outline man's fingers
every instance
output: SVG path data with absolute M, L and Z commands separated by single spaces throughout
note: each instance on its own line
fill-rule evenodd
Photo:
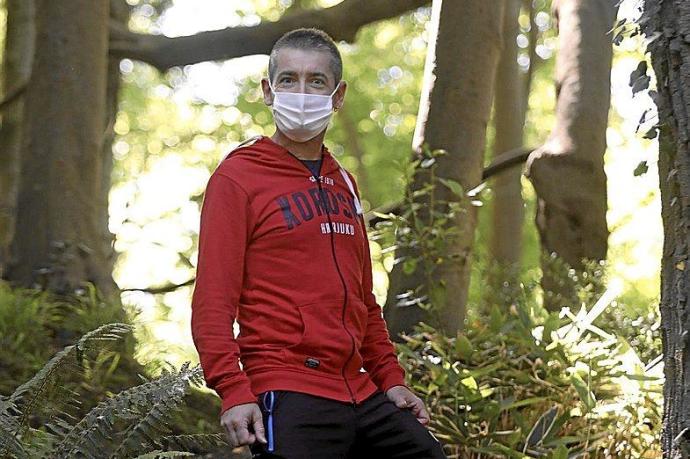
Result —
M 231 425 L 224 424 L 224 425 L 229 442 L 231 447 L 235 447 L 239 446 L 239 444 L 236 433 L 235 432 Z
M 417 418 L 419 422 L 423 424 L 427 424 L 430 420 L 428 411 L 426 409 L 422 401 L 419 399 L 413 408 L 413 412 Z
M 253 411 L 253 420 L 254 418 L 253 427 L 254 431 L 258 440 L 264 443 L 267 443 L 263 423 L 262 414 L 259 408 Z
M 245 445 L 253 442 L 254 435 L 249 433 L 247 425 L 247 419 L 243 419 L 239 424 L 237 428 L 236 427 L 237 438 L 240 444 L 241 445 Z

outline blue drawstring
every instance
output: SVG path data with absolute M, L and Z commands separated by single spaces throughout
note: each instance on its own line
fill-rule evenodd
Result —
M 268 391 L 270 392 L 265 393 L 263 399 L 264 405 L 268 413 L 268 451 L 274 451 L 273 430 L 273 413 L 274 399 L 274 395 L 273 391 Z M 270 394 L 270 406 L 267 406 L 266 401 L 266 396 Z

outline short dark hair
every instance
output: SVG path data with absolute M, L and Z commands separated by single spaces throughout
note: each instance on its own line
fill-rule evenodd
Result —
M 275 57 L 278 51 L 283 48 L 289 48 L 327 52 L 330 54 L 331 60 L 330 66 L 335 78 L 335 83 L 338 83 L 342 77 L 342 58 L 335 42 L 326 32 L 316 28 L 298 28 L 286 33 L 276 41 L 270 53 L 268 69 L 269 77 L 272 83 L 276 73 L 275 64 Z

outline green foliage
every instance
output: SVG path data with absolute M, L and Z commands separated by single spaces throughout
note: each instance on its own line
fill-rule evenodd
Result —
M 117 458 L 140 457 L 175 457 L 207 452 L 227 445 L 221 434 L 171 435 L 170 419 L 173 413 L 180 408 L 191 387 L 203 385 L 203 374 L 199 365 L 190 369 L 188 361 L 177 371 L 165 371 L 157 378 L 149 380 L 143 377 L 144 383 L 127 389 L 100 402 L 80 418 L 76 418 L 71 407 L 80 403 L 78 395 L 63 384 L 66 376 L 76 373 L 83 374 L 84 362 L 95 359 L 108 342 L 121 339 L 132 327 L 121 322 L 103 325 L 81 337 L 76 344 L 68 346 L 58 353 L 29 380 L 20 386 L 10 396 L 0 396 L 0 457 L 14 457 L 18 458 L 39 457 L 59 458 L 66 457 L 102 457 Z M 37 415 L 50 417 L 38 427 L 32 426 L 29 421 Z
M 601 304 L 582 309 L 577 315 L 545 311 L 537 299 L 538 283 L 536 279 L 520 286 L 520 294 L 507 310 L 497 304 L 484 304 L 475 311 L 464 332 L 454 337 L 445 336 L 423 322 L 398 345 L 401 361 L 407 369 L 408 383 L 416 392 L 423 395 L 431 412 L 431 430 L 460 458 L 495 457 L 578 457 L 602 458 L 661 457 L 656 441 L 661 425 L 661 398 L 662 374 L 654 365 L 645 365 L 624 336 L 617 334 L 602 313 Z
M 385 250 L 396 250 L 399 255 L 395 263 L 402 263 L 403 272 L 408 275 L 420 270 L 424 281 L 411 292 L 407 292 L 399 304 L 401 306 L 417 305 L 421 308 L 427 310 L 436 321 L 433 325 L 438 325 L 435 305 L 445 304 L 446 287 L 438 280 L 438 272 L 449 264 L 458 262 L 459 257 L 453 254 L 449 254 L 455 240 L 462 232 L 457 223 L 461 215 L 467 212 L 467 207 L 479 203 L 476 199 L 477 190 L 465 192 L 461 184 L 454 180 L 438 176 L 438 158 L 447 154 L 444 150 L 431 150 L 425 145 L 420 155 L 412 161 L 408 159 L 396 163 L 400 170 L 403 182 L 404 198 L 397 212 L 386 214 L 374 212 L 384 220 L 377 224 L 377 231 L 388 235 L 392 241 Z M 439 184 L 450 191 L 450 198 L 446 199 L 449 193 L 438 192 Z

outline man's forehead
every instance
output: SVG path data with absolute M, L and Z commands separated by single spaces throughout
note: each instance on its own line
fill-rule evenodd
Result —
M 301 73 L 308 74 L 321 73 L 326 75 L 330 78 L 334 77 L 331 67 L 331 57 L 328 51 L 300 49 L 286 47 L 277 51 L 275 55 L 275 65 L 276 75 L 282 73 Z

